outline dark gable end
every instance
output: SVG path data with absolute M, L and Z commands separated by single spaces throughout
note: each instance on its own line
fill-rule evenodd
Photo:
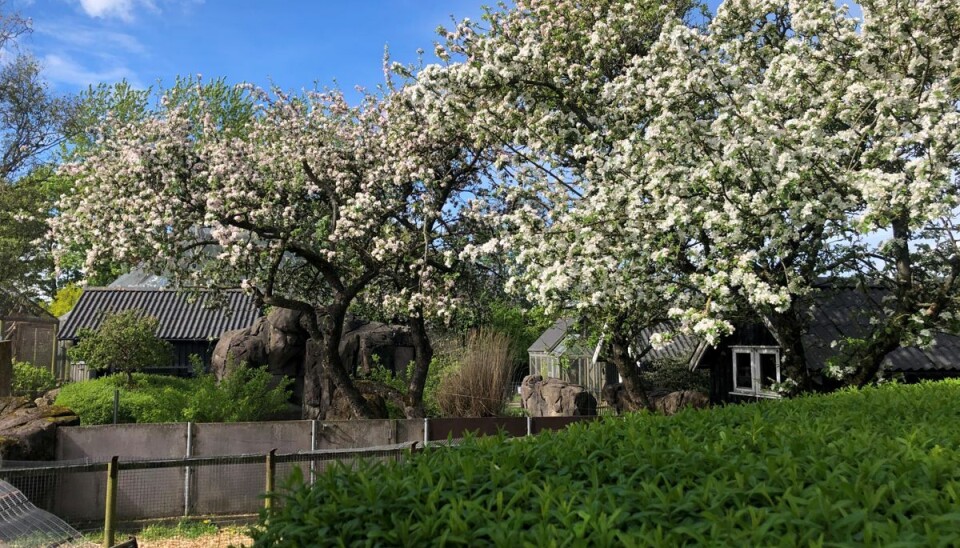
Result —
M 97 330 L 105 314 L 137 309 L 159 320 L 158 337 L 170 341 L 208 341 L 219 338 L 224 332 L 249 327 L 261 315 L 252 296 L 248 296 L 238 290 L 222 291 L 223 306 L 210 292 L 188 293 L 158 289 L 128 289 L 90 288 L 84 290 L 76 305 L 62 325 L 59 338 L 63 340 L 76 340 L 78 331 L 83 328 Z
M 35 323 L 43 323 L 56 324 L 58 320 L 39 305 L 23 295 L 15 291 L 0 287 L 0 320 L 13 321 L 27 321 Z

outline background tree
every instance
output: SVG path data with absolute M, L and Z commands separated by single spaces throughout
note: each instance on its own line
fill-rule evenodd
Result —
M 56 292 L 57 282 L 49 246 L 40 242 L 46 231 L 45 220 L 50 214 L 57 192 L 49 181 L 53 172 L 47 165 L 49 154 L 61 140 L 73 110 L 72 100 L 55 96 L 42 79 L 37 61 L 30 55 L 18 49 L 17 38 L 30 31 L 30 22 L 0 4 L 0 49 L 13 54 L 14 58 L 0 69 L 0 282 L 33 296 L 51 296 Z
M 126 374 L 128 386 L 133 384 L 133 373 L 149 367 L 161 367 L 169 365 L 172 361 L 172 348 L 169 343 L 158 338 L 155 334 L 159 324 L 156 318 L 145 316 L 138 310 L 129 310 L 106 315 L 97 330 L 81 329 L 78 334 L 79 343 L 69 350 L 72 359 L 83 361 L 91 368 L 98 371 L 121 372 Z

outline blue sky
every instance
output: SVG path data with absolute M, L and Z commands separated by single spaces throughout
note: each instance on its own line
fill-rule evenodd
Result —
M 389 46 L 393 59 L 404 62 L 416 61 L 418 47 L 426 50 L 426 61 L 431 61 L 437 26 L 451 24 L 451 17 L 479 19 L 482 5 L 492 4 L 496 0 L 7 0 L 6 7 L 33 19 L 34 32 L 22 42 L 42 62 L 44 78 L 60 93 L 74 93 L 101 82 L 113 83 L 124 78 L 140 88 L 156 84 L 158 80 L 169 86 L 177 75 L 202 75 L 206 79 L 225 77 L 231 83 L 250 82 L 267 87 L 272 81 L 287 91 L 336 84 L 347 91 L 358 85 L 371 88 L 383 82 L 382 59 L 385 44 Z M 719 0 L 708 0 L 709 7 L 715 10 Z
M 431 53 L 437 26 L 450 24 L 450 16 L 478 18 L 485 0 L 317 0 L 311 1 L 227 0 L 8 0 L 7 7 L 33 19 L 34 32 L 22 42 L 42 63 L 44 77 L 57 92 L 72 93 L 99 82 L 116 82 L 123 78 L 142 88 L 160 81 L 169 86 L 177 75 L 203 75 L 204 79 L 224 76 L 232 83 L 245 81 L 267 86 L 272 82 L 289 91 L 337 82 L 345 90 L 357 85 L 373 87 L 383 81 L 382 58 L 385 45 L 389 45 L 393 59 L 405 62 L 415 61 L 419 47 Z

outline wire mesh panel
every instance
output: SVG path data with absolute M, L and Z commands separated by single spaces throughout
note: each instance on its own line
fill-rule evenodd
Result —
M 117 500 L 117 519 L 122 520 L 152 519 L 184 516 L 185 467 L 125 469 L 121 464 L 118 475 Z
M 91 546 L 78 531 L 56 516 L 35 506 L 24 494 L 8 482 L 0 481 L 0 542 L 3 546 L 20 547 L 53 546 Z
M 93 523 L 104 520 L 104 503 L 106 491 L 106 474 L 104 465 L 103 471 L 71 472 L 62 473 L 57 486 L 57 494 L 52 511 L 71 523 Z
M 40 462 L 30 461 L 3 461 L 0 470 L 0 479 L 7 481 L 39 508 L 53 513 L 73 524 L 103 520 L 103 508 L 102 503 L 105 491 L 105 464 L 88 463 L 83 461 Z
M 262 505 L 266 474 L 265 457 L 260 455 L 257 461 L 252 461 L 248 458 L 236 457 L 218 457 L 215 463 L 191 466 L 191 499 L 189 509 L 190 515 L 225 515 L 250 514 L 258 512 Z

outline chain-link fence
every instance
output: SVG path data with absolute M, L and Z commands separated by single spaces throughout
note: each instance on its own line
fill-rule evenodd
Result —
M 50 512 L 84 533 L 104 528 L 108 495 L 113 488 L 114 521 L 122 525 L 148 520 L 177 523 L 181 520 L 252 522 L 267 501 L 263 494 L 283 485 L 295 468 L 308 483 L 334 463 L 351 467 L 362 461 L 401 461 L 416 448 L 456 445 L 466 436 L 503 434 L 509 437 L 523 437 L 563 428 L 574 422 L 597 420 L 597 417 L 491 417 L 487 418 L 435 418 L 408 420 L 353 422 L 300 421 L 219 425 L 134 425 L 64 428 L 58 435 L 58 454 L 89 456 L 51 462 L 0 462 L 0 478 L 22 492 L 25 498 L 39 510 Z M 107 481 L 110 455 L 128 454 L 133 450 L 152 455 L 204 455 L 187 457 L 147 458 L 122 457 L 116 462 L 114 482 Z M 391 443 L 354 449 L 329 449 L 322 446 L 359 444 Z M 268 457 L 265 448 L 283 446 L 285 451 Z M 207 456 L 218 451 L 235 453 L 227 456 Z M 298 446 L 316 449 L 298 451 Z
M 415 449 L 413 442 L 395 445 L 346 450 L 333 450 L 280 454 L 275 453 L 149 460 L 117 460 L 115 465 L 105 462 L 64 462 L 48 463 L 4 461 L 0 467 L 0 476 L 37 511 L 58 516 L 82 532 L 103 529 L 105 522 L 119 523 L 143 520 L 216 517 L 247 518 L 252 520 L 267 502 L 266 493 L 275 490 L 297 468 L 307 482 L 336 462 L 351 467 L 362 461 L 402 461 Z M 17 529 L 19 522 L 17 516 L 3 513 L 4 508 L 0 506 L 0 536 L 7 529 L 28 534 L 32 528 Z M 111 476 L 110 466 L 117 467 Z

